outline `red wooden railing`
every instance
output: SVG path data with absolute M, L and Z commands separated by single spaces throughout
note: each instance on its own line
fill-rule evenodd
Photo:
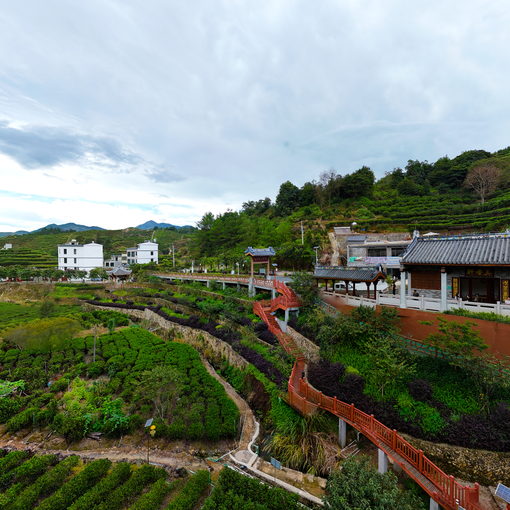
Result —
M 404 471 L 412 478 L 437 502 L 448 510 L 458 510 L 459 504 L 466 510 L 483 510 L 479 502 L 479 486 L 476 482 L 473 487 L 465 486 L 457 482 L 453 476 L 449 476 L 425 456 L 422 451 L 414 447 L 394 430 L 390 429 L 370 415 L 358 409 L 354 405 L 343 402 L 334 397 L 328 396 L 317 390 L 305 379 L 300 376 L 306 371 L 306 360 L 290 335 L 283 332 L 272 313 L 278 309 L 294 308 L 299 306 L 299 300 L 293 291 L 282 282 L 275 280 L 253 280 L 254 285 L 276 290 L 280 295 L 272 300 L 254 302 L 253 310 L 267 325 L 269 330 L 275 335 L 285 351 L 296 359 L 288 384 L 288 398 L 290 405 L 303 414 L 310 414 L 321 408 L 339 417 L 361 432 L 380 449 L 401 466 Z M 171 274 L 172 277 L 184 279 L 201 279 L 247 283 L 247 279 L 240 277 L 227 277 L 181 274 Z
M 394 430 L 390 429 L 370 415 L 358 409 L 352 404 L 348 404 L 337 399 L 323 394 L 312 386 L 301 376 L 306 370 L 306 361 L 290 336 L 282 332 L 272 312 L 279 308 L 284 308 L 287 304 L 299 301 L 291 289 L 278 281 L 274 288 L 282 295 L 273 300 L 254 303 L 254 312 L 265 321 L 269 329 L 278 339 L 284 349 L 296 359 L 288 384 L 288 396 L 290 405 L 304 414 L 309 414 L 321 408 L 339 417 L 361 432 L 379 448 L 401 466 L 408 475 L 412 478 L 437 502 L 449 510 L 456 510 L 461 506 L 467 510 L 482 510 L 479 500 L 479 485 L 475 483 L 474 487 L 465 486 L 457 482 L 453 476 L 449 476 L 425 456 L 421 450 L 414 447 Z M 415 470 L 422 476 L 416 476 Z
M 250 276 L 233 276 L 211 275 L 204 273 L 199 274 L 195 273 L 165 273 L 156 275 L 162 278 L 167 277 L 184 280 L 206 280 L 230 283 L 239 283 L 248 284 L 250 280 Z M 275 284 L 276 280 L 267 280 L 254 278 L 252 283 L 256 286 L 271 289 L 275 288 Z

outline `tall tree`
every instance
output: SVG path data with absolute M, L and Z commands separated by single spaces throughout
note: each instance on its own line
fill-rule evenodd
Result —
M 343 179 L 341 188 L 345 197 L 352 198 L 363 196 L 371 196 L 375 180 L 374 172 L 368 167 L 364 166 L 351 174 L 346 175 Z
M 276 206 L 277 213 L 282 216 L 288 215 L 294 210 L 300 206 L 300 189 L 288 180 L 281 185 L 275 202 Z
M 501 170 L 496 166 L 490 163 L 486 163 L 484 164 L 476 165 L 470 170 L 464 182 L 465 186 L 472 189 L 480 198 L 482 207 L 487 196 L 495 191 L 501 179 Z

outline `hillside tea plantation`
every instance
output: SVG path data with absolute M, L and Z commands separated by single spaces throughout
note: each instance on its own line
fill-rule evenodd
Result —
M 8 431 L 15 432 L 22 429 L 50 427 L 70 441 L 82 439 L 88 432 L 97 431 L 112 436 L 128 433 L 141 428 L 147 418 L 154 417 L 158 436 L 173 439 L 203 439 L 214 440 L 236 437 L 239 415 L 237 407 L 227 396 L 222 386 L 208 374 L 195 350 L 188 345 L 166 341 L 140 328 L 131 327 L 96 338 L 95 358 L 93 362 L 94 337 L 76 338 L 69 341 L 63 350 L 43 353 L 13 348 L 4 342 L 0 348 L 0 388 L 8 386 L 9 382 L 16 382 L 24 389 L 23 394 L 15 387 L 9 395 L 0 399 L 0 423 L 5 423 Z
M 41 316 L 41 305 L 28 305 L 6 302 L 0 302 L 0 335 L 11 328 L 12 328 L 40 318 Z M 72 316 L 80 309 L 76 306 L 70 305 L 54 305 L 48 315 L 52 317 L 63 316 Z
M 126 462 L 114 463 L 107 459 L 102 459 L 86 462 L 75 455 L 62 459 L 54 455 L 33 455 L 29 452 L 0 450 L 0 510 L 24 510 L 35 508 L 42 510 L 114 510 L 119 509 L 142 510 L 167 509 L 192 510 L 205 495 L 210 483 L 210 477 L 208 471 L 199 471 L 194 475 L 183 478 L 172 479 L 164 469 L 147 464 L 141 465 L 130 464 Z

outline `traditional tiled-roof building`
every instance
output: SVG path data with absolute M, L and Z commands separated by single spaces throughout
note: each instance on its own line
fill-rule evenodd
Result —
M 499 233 L 497 234 L 476 234 L 457 236 L 432 236 L 415 238 L 403 256 L 402 263 L 402 270 L 407 277 L 410 288 L 431 297 L 440 297 L 444 300 L 457 297 L 465 300 L 491 303 L 504 302 L 510 299 L 510 233 Z

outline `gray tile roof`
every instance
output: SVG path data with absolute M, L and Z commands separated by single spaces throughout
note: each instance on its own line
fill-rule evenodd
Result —
M 107 271 L 108 276 L 109 275 L 116 276 L 126 276 L 131 275 L 132 271 L 123 267 L 119 266 L 111 271 Z
M 367 236 L 365 235 L 353 235 L 347 237 L 347 242 L 352 243 L 363 243 L 367 238 Z
M 271 247 L 258 249 L 258 248 L 249 247 L 243 252 L 247 255 L 256 256 L 273 256 L 276 254 L 275 250 Z
M 448 237 L 416 237 L 403 255 L 403 264 L 426 264 L 449 265 L 510 265 L 510 234 L 485 234 Z
M 316 266 L 314 273 L 315 278 L 324 278 L 359 282 L 371 282 L 386 277 L 379 269 L 371 267 L 367 268 L 327 267 Z

